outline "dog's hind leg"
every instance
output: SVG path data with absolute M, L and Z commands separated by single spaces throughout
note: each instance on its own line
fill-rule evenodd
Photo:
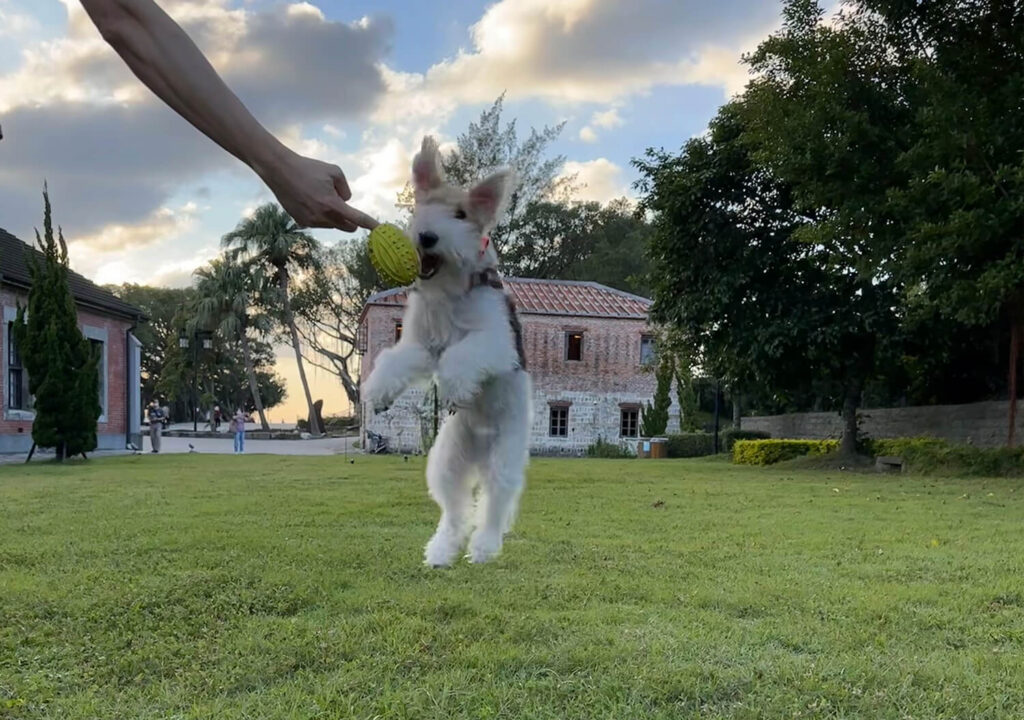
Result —
M 525 482 L 525 474 L 528 457 L 525 444 L 513 438 L 500 439 L 488 458 L 486 476 L 482 482 L 476 526 L 469 544 L 469 559 L 475 563 L 487 562 L 501 551 L 504 537 L 514 521 L 519 501 Z
M 471 562 L 478 563 L 486 562 L 499 554 L 502 548 L 504 536 L 513 522 L 523 485 L 523 470 L 515 467 L 491 467 L 489 471 L 489 476 L 483 483 L 479 504 L 477 526 L 470 540 L 468 556 Z
M 441 518 L 435 533 L 425 547 L 425 564 L 435 567 L 449 566 L 456 559 L 470 530 L 469 522 L 472 505 L 472 473 L 474 469 L 471 454 L 471 437 L 468 429 L 457 415 L 444 424 L 428 456 L 426 475 L 429 493 L 441 509 Z

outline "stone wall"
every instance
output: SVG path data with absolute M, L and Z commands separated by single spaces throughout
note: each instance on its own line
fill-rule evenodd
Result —
M 860 410 L 862 433 L 874 438 L 927 436 L 942 438 L 953 442 L 988 447 L 997 447 L 1005 444 L 1007 436 L 1008 401 L 993 401 L 970 404 L 873 409 Z M 842 420 L 837 412 L 823 413 L 800 413 L 772 416 L 747 416 L 742 419 L 742 429 L 767 431 L 774 438 L 838 438 L 842 432 Z M 1017 435 L 1024 441 L 1024 406 L 1017 418 Z
M 622 406 L 640 406 L 653 399 L 656 383 L 654 374 L 640 365 L 640 345 L 642 337 L 652 332 L 645 320 L 573 316 L 559 316 L 523 313 L 520 317 L 527 364 L 533 383 L 533 422 L 531 434 L 531 452 L 535 454 L 581 454 L 599 438 L 615 443 L 624 442 L 635 449 L 636 438 L 620 438 L 620 415 Z M 410 390 L 386 413 L 374 415 L 364 406 L 365 427 L 387 437 L 391 448 L 398 452 L 418 452 L 421 434 L 420 415 L 416 409 L 425 399 L 423 390 Z M 401 320 L 402 306 L 369 306 L 364 322 L 368 348 L 362 365 L 362 378 L 368 378 L 378 354 L 395 343 L 395 326 Z M 568 405 L 568 437 L 552 437 L 549 432 L 551 404 Z M 566 360 L 566 332 L 580 332 L 584 335 L 582 360 Z M 678 408 L 673 388 L 669 430 L 678 430 Z

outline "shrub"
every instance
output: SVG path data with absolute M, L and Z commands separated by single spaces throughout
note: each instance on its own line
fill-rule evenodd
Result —
M 865 449 L 872 455 L 899 456 L 910 471 L 925 474 L 984 476 L 1018 476 L 1024 474 L 1024 448 L 982 448 L 966 445 L 957 445 L 941 439 L 928 437 L 892 438 L 868 439 L 864 442 Z
M 733 462 L 738 464 L 759 465 L 767 465 L 805 455 L 822 455 L 838 450 L 839 440 L 801 440 L 779 439 L 762 439 L 760 440 L 737 440 L 733 446 Z
M 607 459 L 616 459 L 631 458 L 635 457 L 627 447 L 609 442 L 599 437 L 597 441 L 588 446 L 586 453 L 587 457 Z
M 946 441 L 940 439 L 928 437 L 917 437 L 913 438 L 865 438 L 862 442 L 865 453 L 874 456 L 903 456 L 908 454 L 915 455 L 925 452 L 933 453 L 950 446 Z
M 714 454 L 714 435 L 705 433 L 681 433 L 667 436 L 667 453 L 669 458 L 681 458 L 706 456 Z
M 354 418 L 348 416 L 338 415 L 332 415 L 323 418 L 324 424 L 324 431 L 328 433 L 338 433 L 346 431 L 358 425 Z M 304 432 L 308 431 L 308 418 L 299 418 L 296 423 L 297 429 Z
M 641 436 L 649 438 L 662 436 L 666 430 L 669 418 L 669 409 L 671 404 L 670 391 L 671 382 L 674 372 L 674 365 L 670 356 L 665 356 L 661 361 L 656 372 L 657 384 L 653 404 L 647 403 L 642 412 L 641 419 Z
M 720 433 L 720 447 L 723 452 L 731 452 L 733 448 L 734 444 L 737 440 L 758 440 L 771 438 L 770 433 L 762 431 L 736 429 L 729 428 Z

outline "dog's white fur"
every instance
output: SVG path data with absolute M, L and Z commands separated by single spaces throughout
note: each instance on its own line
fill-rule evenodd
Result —
M 456 411 L 443 425 L 428 456 L 426 473 L 429 492 L 441 509 L 440 524 L 425 549 L 425 563 L 435 567 L 452 565 L 469 536 L 468 557 L 473 562 L 485 562 L 498 554 L 515 516 L 529 458 L 529 432 L 531 421 L 531 380 L 520 363 L 504 292 L 487 285 L 470 288 L 472 274 L 497 266 L 497 254 L 484 239 L 502 213 L 513 183 L 510 171 L 498 171 L 467 192 L 444 183 L 436 143 L 428 136 L 412 165 L 416 200 L 410 232 L 423 257 L 434 255 L 443 261 L 429 278 L 423 272 L 408 296 L 400 342 L 380 354 L 364 389 L 364 397 L 375 411 L 385 410 L 411 383 L 435 376 L 443 408 Z M 473 519 L 473 491 L 478 484 L 477 510 Z

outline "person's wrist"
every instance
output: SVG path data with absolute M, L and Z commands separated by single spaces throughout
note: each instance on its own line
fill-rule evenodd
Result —
M 275 180 L 280 174 L 283 168 L 291 162 L 295 153 L 268 133 L 266 138 L 257 145 L 251 157 L 246 162 L 266 184 L 272 188 Z

